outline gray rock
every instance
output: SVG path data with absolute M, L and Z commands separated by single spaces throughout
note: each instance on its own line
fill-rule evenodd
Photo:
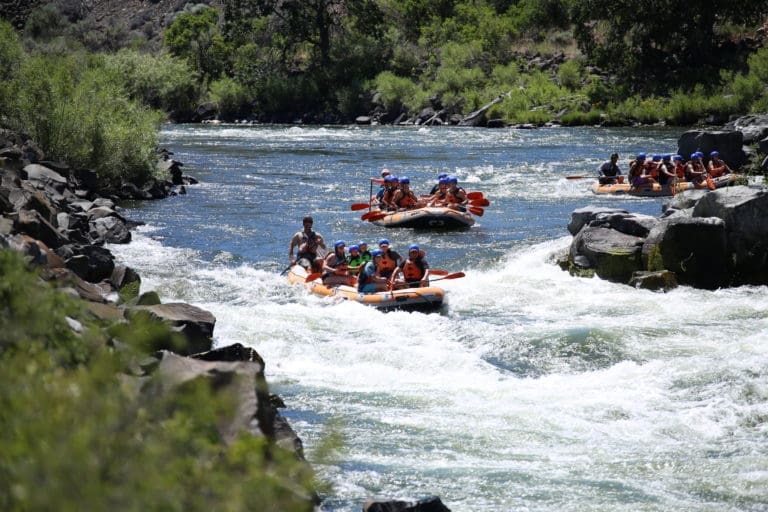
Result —
M 678 286 L 677 278 L 674 273 L 666 270 L 652 272 L 646 271 L 635 272 L 630 280 L 629 285 L 639 289 L 645 289 L 655 291 L 663 291 L 665 292 Z
M 180 348 L 177 352 L 187 355 L 206 351 L 211 349 L 213 332 L 216 320 L 213 314 L 195 306 L 183 303 L 168 303 L 148 306 L 133 306 L 127 311 L 132 314 L 143 312 L 176 328 L 177 332 L 182 333 L 187 341 L 187 346 Z
M 677 217 L 661 220 L 646 238 L 642 248 L 642 253 L 645 269 L 651 271 L 669 270 L 676 274 L 680 283 L 700 288 L 712 289 L 725 285 L 728 280 L 728 260 L 726 242 L 725 224 L 720 218 L 697 218 Z
M 574 238 L 571 247 L 570 260 L 576 262 L 581 255 L 589 262 L 589 266 L 579 265 L 585 268 L 592 268 L 600 278 L 616 282 L 627 283 L 631 278 L 633 273 L 642 269 L 641 249 L 643 244 L 643 238 L 622 233 L 604 226 L 586 226 Z
M 612 214 L 619 213 L 628 214 L 628 210 L 591 206 L 589 206 L 572 211 L 571 220 L 568 226 L 568 231 L 574 236 L 586 225 L 597 218 L 598 215 L 603 214 Z

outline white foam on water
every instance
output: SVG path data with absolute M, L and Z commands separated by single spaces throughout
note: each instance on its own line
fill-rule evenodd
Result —
M 265 359 L 272 389 L 287 396 L 289 416 L 311 452 L 330 417 L 342 421 L 346 449 L 337 461 L 318 465 L 319 472 L 334 483 L 337 510 L 347 510 L 370 494 L 398 497 L 440 494 L 452 510 L 497 510 L 519 502 L 530 510 L 568 507 L 570 495 L 581 510 L 628 510 L 637 505 L 646 510 L 701 510 L 708 501 L 761 500 L 768 488 L 766 439 L 768 435 L 768 295 L 764 286 L 712 292 L 681 287 L 668 293 L 654 293 L 596 279 L 574 278 L 553 265 L 551 255 L 567 247 L 569 237 L 518 250 L 494 268 L 466 269 L 466 278 L 440 282 L 449 293 L 445 314 L 385 313 L 354 303 L 333 303 L 286 284 L 281 276 L 248 266 L 203 262 L 194 251 L 169 248 L 152 239 L 152 227 L 144 227 L 130 245 L 110 247 L 143 275 L 142 289 L 158 289 L 164 301 L 184 299 L 216 314 L 216 345 L 239 343 L 255 347 Z

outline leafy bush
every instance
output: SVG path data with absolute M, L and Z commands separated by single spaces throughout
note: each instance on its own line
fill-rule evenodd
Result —
M 581 85 L 582 66 L 580 61 L 576 59 L 569 59 L 559 66 L 558 73 L 558 78 L 561 85 L 566 88 L 572 91 L 579 89 Z
M 223 78 L 210 83 L 210 100 L 217 106 L 220 119 L 231 121 L 246 116 L 250 108 L 250 97 L 244 86 L 229 78 Z
M 26 132 L 43 147 L 49 157 L 67 162 L 74 167 L 93 168 L 96 172 L 103 187 L 117 186 L 122 179 L 142 184 L 155 172 L 157 136 L 159 115 L 136 102 L 126 101 L 126 93 L 115 77 L 95 61 L 82 54 L 73 54 L 66 57 L 35 56 L 23 63 L 19 77 L 8 85 L 17 92 L 12 101 L 11 116 L 7 122 L 14 128 Z
M 559 119 L 560 123 L 565 126 L 591 126 L 600 124 L 602 120 L 602 115 L 600 111 L 596 110 L 591 110 L 587 112 L 570 111 L 563 115 Z
M 412 104 L 414 98 L 416 94 L 417 86 L 410 80 L 406 78 L 396 76 L 392 72 L 386 71 L 379 74 L 375 79 L 375 90 L 379 93 L 381 101 L 387 110 L 398 110 L 404 105 Z
M 199 95 L 197 82 L 198 76 L 185 61 L 165 53 L 155 55 L 125 49 L 104 57 L 105 66 L 122 85 L 131 97 L 150 107 L 172 113 L 178 118 L 188 118 L 191 112 L 195 109 Z

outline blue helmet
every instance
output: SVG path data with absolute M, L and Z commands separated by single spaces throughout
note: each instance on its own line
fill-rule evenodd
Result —
M 419 246 L 415 244 L 413 244 L 409 246 L 409 252 L 414 251 L 419 251 Z
M 442 177 L 444 178 L 440 178 L 438 182 L 440 184 L 448 184 L 449 182 L 448 178 L 446 177 Z
M 666 160 L 670 160 L 672 157 L 672 155 L 670 154 L 664 154 L 662 158 L 662 159 L 666 161 Z
M 447 173 L 443 172 L 442 172 L 438 174 L 438 179 L 446 178 L 448 175 Z
M 713 151 L 710 153 L 710 157 L 712 157 L 719 156 L 719 152 L 717 151 Z
M 655 161 L 660 161 L 662 159 L 661 155 L 657 154 L 655 154 L 652 156 L 652 160 Z
M 393 176 L 395 175 L 388 174 L 384 179 L 385 182 L 388 182 L 397 181 L 397 177 Z
M 388 239 L 380 239 L 378 243 L 379 246 L 386 245 L 390 245 L 390 243 Z
M 347 243 L 343 240 L 339 240 L 335 242 L 334 243 L 334 248 L 337 248 L 341 246 L 345 246 L 346 244 Z
M 353 245 L 349 247 L 349 251 L 351 252 L 354 251 L 360 251 L 360 249 L 358 245 Z
M 674 161 L 682 161 L 683 159 L 683 157 L 681 155 L 677 154 L 672 157 Z
M 644 153 L 639 153 L 636 155 L 636 159 L 644 159 L 646 158 L 646 154 Z
M 366 241 L 360 241 L 357 245 L 361 247 L 364 246 L 368 247 L 366 246 L 368 245 Z
M 408 184 L 410 183 L 410 179 L 407 177 L 402 177 L 398 179 L 401 184 Z
M 704 155 L 696 150 L 691 156 L 692 159 L 700 158 Z
M 454 176 L 448 176 L 447 181 L 448 179 L 448 183 L 458 183 L 458 179 Z
M 376 249 L 371 252 L 371 256 L 374 258 L 378 256 L 382 256 L 383 254 L 382 250 Z

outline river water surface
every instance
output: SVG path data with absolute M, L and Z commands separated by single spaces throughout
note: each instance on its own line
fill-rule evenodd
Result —
M 324 498 L 325 511 L 358 511 L 367 497 L 415 499 L 438 494 L 452 511 L 685 511 L 768 510 L 768 288 L 755 286 L 709 292 L 682 287 L 663 295 L 593 279 L 571 277 L 552 263 L 552 255 L 569 246 L 568 224 L 572 210 L 589 205 L 613 206 L 651 215 L 661 214 L 662 199 L 596 197 L 589 192 L 590 180 L 565 180 L 564 176 L 590 174 L 615 149 L 625 167 L 633 152 L 674 153 L 679 132 L 666 129 L 589 129 L 491 130 L 454 128 L 169 126 L 161 131 L 161 141 L 201 184 L 188 187 L 188 195 L 128 205 L 123 214 L 143 223 L 129 245 L 109 248 L 143 276 L 142 290 L 157 290 L 164 302 L 186 301 L 216 315 L 215 344 L 221 346 L 238 342 L 255 348 L 267 361 L 267 380 L 288 405 L 284 412 L 304 442 L 309 461 L 332 489 Z M 441 281 L 449 296 L 441 314 L 383 313 L 354 303 L 327 303 L 285 283 L 280 273 L 288 264 L 288 242 L 304 215 L 314 215 L 316 228 L 329 242 L 389 239 L 396 250 L 420 243 L 432 267 L 467 273 L 464 279 Z M 349 204 L 364 201 L 383 167 L 411 178 L 412 189 L 426 193 L 440 171 L 456 175 L 465 189 L 482 191 L 492 204 L 471 230 L 441 233 L 387 230 L 362 221 Z M 343 447 L 330 458 L 317 459 L 317 449 L 331 430 L 343 434 Z

